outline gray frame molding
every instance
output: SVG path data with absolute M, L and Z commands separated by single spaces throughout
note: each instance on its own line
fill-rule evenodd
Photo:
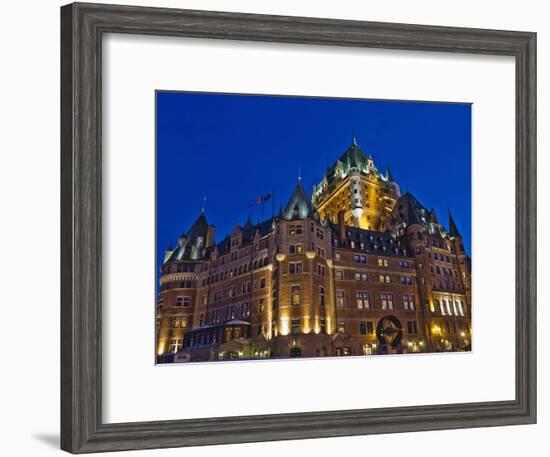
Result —
M 61 448 L 67 451 L 77 453 L 355 435 L 536 423 L 536 37 L 534 33 L 307 18 L 90 4 L 72 4 L 61 8 Z M 107 424 L 101 422 L 102 351 L 101 278 L 102 238 L 101 55 L 102 35 L 107 32 L 277 42 L 503 55 L 515 56 L 516 67 L 516 399 L 509 401 L 271 415 Z

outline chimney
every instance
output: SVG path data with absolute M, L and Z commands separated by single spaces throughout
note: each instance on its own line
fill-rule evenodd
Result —
M 338 221 L 339 233 L 340 243 L 343 245 L 345 241 L 346 237 L 345 222 L 344 216 L 344 212 L 340 211 L 338 214 Z
M 215 227 L 212 225 L 211 224 L 208 228 L 206 243 L 206 246 L 207 248 L 213 246 L 215 238 L 214 239 Z

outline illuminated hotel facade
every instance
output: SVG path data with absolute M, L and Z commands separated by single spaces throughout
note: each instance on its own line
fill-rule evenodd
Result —
M 231 234 L 216 244 L 213 226 L 209 224 L 203 211 L 186 234 L 180 235 L 177 246 L 166 251 L 160 274 L 160 291 L 156 309 L 156 350 L 158 363 L 260 358 L 312 357 L 471 350 L 471 262 L 464 249 L 462 237 L 450 213 L 447 229 L 441 224 L 433 210 L 428 210 L 409 192 L 402 194 L 389 169 L 383 174 L 378 171 L 371 156 L 366 156 L 354 140 L 352 144 L 316 185 L 310 198 L 299 179 L 291 198 L 276 216 L 256 224 L 235 225 Z

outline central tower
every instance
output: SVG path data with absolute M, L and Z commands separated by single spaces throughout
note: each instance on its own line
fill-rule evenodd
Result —
M 375 165 L 370 154 L 368 156 L 360 149 L 354 137 L 352 144 L 336 162 L 326 171 L 321 182 L 313 188 L 312 202 L 323 220 L 327 218 L 336 224 L 341 211 L 344 215 L 345 225 L 365 229 L 383 231 L 388 218 L 400 194 L 399 186 L 394 182 L 388 166 L 385 175 L 381 174 Z

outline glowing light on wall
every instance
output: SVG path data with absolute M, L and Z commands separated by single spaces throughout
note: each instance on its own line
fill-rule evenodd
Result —
M 441 335 L 442 329 L 441 331 L 441 327 L 436 324 L 434 324 L 431 328 L 432 335 Z
M 162 342 L 160 343 L 159 344 L 157 354 L 160 355 L 162 355 L 164 352 L 164 346 L 165 346 L 163 342 Z
M 309 316 L 303 318 L 302 333 L 307 334 L 309 334 L 311 331 L 310 320 Z
M 332 333 L 332 319 L 329 317 L 327 317 L 326 320 L 326 333 L 327 335 L 331 335 Z
M 315 334 L 319 334 L 320 332 L 320 326 L 319 317 L 317 316 L 315 316 L 314 321 L 314 332 Z
M 281 317 L 280 324 L 280 334 L 284 336 L 285 336 L 289 334 L 290 327 L 289 329 L 289 318 L 287 317 Z

